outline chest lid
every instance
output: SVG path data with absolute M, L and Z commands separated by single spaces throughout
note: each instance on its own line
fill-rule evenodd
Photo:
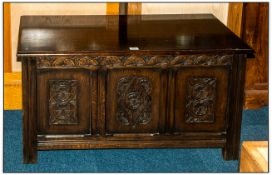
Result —
M 216 18 L 211 14 L 180 14 L 178 15 L 103 15 L 81 16 L 22 16 L 20 21 L 19 38 L 17 54 L 19 57 L 31 55 L 42 54 L 109 54 L 113 55 L 124 54 L 146 54 L 154 52 L 157 54 L 176 54 L 197 53 L 220 52 L 227 52 L 249 54 L 253 53 L 253 50 Z

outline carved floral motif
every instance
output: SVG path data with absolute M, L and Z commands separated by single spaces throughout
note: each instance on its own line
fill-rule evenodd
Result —
M 185 117 L 186 123 L 210 123 L 214 122 L 214 113 L 216 94 L 216 78 L 209 77 L 201 78 L 203 77 L 195 78 L 195 77 L 187 80 L 187 84 L 186 103 L 186 108 Z
M 140 124 L 148 124 L 151 120 L 151 101 L 152 101 L 151 97 L 152 87 L 151 83 L 147 78 L 143 77 L 129 76 L 127 76 L 122 78 L 118 81 L 117 88 L 117 119 L 124 125 L 128 125 L 134 127 Z
M 59 67 L 75 67 L 94 68 L 98 68 L 102 66 L 107 67 L 118 67 L 123 66 L 121 67 L 138 66 L 152 66 L 159 67 L 191 65 L 231 65 L 232 61 L 233 55 L 181 55 L 175 56 L 167 55 L 161 56 L 133 55 L 131 56 L 55 56 L 39 57 L 37 60 L 37 67 L 40 69 L 44 68 Z
M 49 119 L 49 123 L 50 125 L 71 124 L 76 124 L 78 123 L 77 112 L 77 92 L 78 84 L 77 80 L 49 80 L 49 115 L 50 115 Z

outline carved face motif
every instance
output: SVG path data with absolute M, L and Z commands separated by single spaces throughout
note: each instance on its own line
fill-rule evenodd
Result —
M 141 97 L 139 93 L 140 92 L 129 92 L 126 96 L 127 100 L 126 101 L 129 109 L 134 110 L 138 109 L 139 105 L 140 107 L 141 101 Z
M 117 86 L 118 97 L 117 106 L 117 119 L 124 125 L 129 125 L 133 128 L 140 124 L 146 124 L 150 122 L 151 120 L 151 92 L 152 90 L 151 81 L 145 77 L 129 76 L 127 76 L 120 79 Z

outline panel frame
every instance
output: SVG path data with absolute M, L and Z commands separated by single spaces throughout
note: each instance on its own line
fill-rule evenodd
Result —
M 65 134 L 66 135 L 74 135 L 81 134 L 92 135 L 92 110 L 91 101 L 94 101 L 91 97 L 91 92 L 92 88 L 90 79 L 89 75 L 89 71 L 82 69 L 44 69 L 42 70 L 37 70 L 37 108 L 38 112 L 37 123 L 37 131 L 39 135 L 56 135 L 56 136 Z M 67 125 L 49 125 L 48 120 L 49 122 L 49 109 L 48 105 L 49 95 L 49 80 L 78 80 L 78 89 L 77 96 L 78 94 L 77 107 L 77 112 L 79 119 L 79 124 Z M 46 88 L 41 88 L 42 82 L 46 85 Z M 43 99 L 47 99 L 45 103 Z M 84 98 L 84 94 L 88 94 L 85 96 Z M 84 110 L 88 110 L 87 112 Z
M 227 128 L 227 124 L 229 105 L 228 100 L 229 102 L 229 90 L 230 84 L 231 66 L 222 66 L 216 65 L 218 66 L 188 66 L 177 69 L 175 69 L 174 74 L 174 82 L 171 84 L 174 88 L 174 102 L 174 108 L 172 114 L 173 120 L 172 130 L 175 134 L 179 134 L 181 132 L 225 132 Z M 192 77 L 216 77 L 216 94 L 215 105 L 219 101 L 225 101 L 225 105 L 221 106 L 221 110 L 218 109 L 218 105 L 214 107 L 215 111 L 214 122 L 192 123 L 185 123 L 185 112 L 186 106 L 185 108 L 186 101 L 187 87 L 186 83 L 179 83 L 178 80 L 179 73 L 183 77 L 187 74 Z M 218 97 L 221 98 L 220 93 L 218 88 L 225 91 L 224 99 L 218 100 Z M 182 87 L 186 88 L 180 92 L 181 94 L 180 98 L 178 98 L 179 95 L 178 88 L 182 88 Z M 220 76 L 216 75 L 221 72 L 224 80 L 220 80 Z M 181 107 L 177 106 L 179 100 L 182 100 Z M 226 85 L 223 85 L 223 81 L 227 81 Z M 216 115 L 220 116 L 219 120 L 217 119 Z M 194 76 L 191 76 L 192 74 L 193 72 Z M 218 86 L 218 80 L 220 84 Z
M 112 135 L 112 136 L 120 134 L 128 134 L 126 135 L 135 134 L 161 134 L 165 132 L 166 124 L 166 116 L 167 116 L 166 112 L 167 84 L 167 72 L 165 69 L 151 68 L 136 68 L 130 67 L 132 68 L 114 69 L 109 69 L 107 73 L 107 78 L 106 99 L 114 99 L 118 97 L 112 94 L 111 92 L 118 88 L 116 87 L 112 88 L 110 85 L 111 83 L 117 86 L 117 82 L 112 82 L 112 74 L 117 73 L 117 77 L 121 78 L 125 76 L 132 76 L 147 77 L 151 80 L 153 89 L 156 88 L 156 85 L 159 85 L 159 89 L 155 89 L 156 91 L 151 93 L 153 97 L 156 94 L 160 96 L 153 100 L 152 109 L 152 113 L 156 112 L 158 114 L 152 117 L 158 122 L 156 126 L 153 122 L 153 127 L 150 128 L 142 126 L 139 126 L 134 129 L 134 132 L 129 132 L 129 127 L 120 127 L 119 129 L 115 129 L 111 127 L 113 121 L 115 120 L 110 118 L 115 116 L 109 115 L 115 111 L 111 106 L 110 100 L 106 100 L 105 131 L 107 135 Z M 153 105 L 155 100 L 158 100 L 155 105 L 155 108 Z M 151 74 L 150 76 L 147 74 Z M 126 128 L 128 129 L 121 129 Z M 116 107 L 117 103 L 115 106 Z

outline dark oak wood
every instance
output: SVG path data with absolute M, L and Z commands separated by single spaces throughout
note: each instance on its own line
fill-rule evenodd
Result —
M 37 92 L 36 83 L 36 74 L 35 70 L 36 66 L 35 64 L 35 60 L 31 59 L 25 59 L 22 63 L 22 69 L 23 77 L 22 75 L 23 83 L 23 110 L 24 108 L 23 117 L 23 131 L 24 129 L 23 138 L 23 158 L 24 163 L 35 163 L 37 159 L 37 121 L 36 123 L 37 118 L 36 103 L 37 105 L 36 96 L 36 90 Z
M 90 85 L 89 78 L 89 72 L 85 70 L 80 70 L 54 70 L 38 71 L 37 84 L 37 88 L 39 90 L 37 94 L 38 98 L 38 104 L 37 102 L 39 117 L 37 121 L 39 126 L 39 133 L 44 134 L 55 134 L 76 133 L 80 133 L 91 134 L 90 115 L 91 112 L 89 103 L 92 101 L 89 94 L 92 92 L 93 88 L 88 85 Z
M 196 14 L 194 15 L 123 15 L 117 16 L 111 15 L 105 16 L 103 15 L 91 16 L 21 16 L 20 34 L 18 48 L 18 55 L 29 54 L 36 54 L 43 53 L 47 54 L 62 53 L 99 53 L 119 52 L 148 53 L 154 51 L 158 51 L 163 52 L 170 51 L 182 53 L 183 52 L 197 52 L 201 51 L 210 52 L 218 51 L 225 52 L 230 51 L 247 53 L 253 51 L 237 37 L 216 18 L 210 14 Z M 120 30 L 117 28 L 110 29 L 106 22 L 107 20 L 116 21 L 117 25 L 119 23 Z M 138 47 L 140 51 L 130 51 L 129 47 Z
M 154 70 L 150 69 L 116 69 L 108 71 L 107 86 L 107 113 L 106 122 L 107 126 L 106 129 L 108 133 L 129 133 L 133 132 L 140 133 L 159 133 L 159 124 L 164 122 L 160 122 L 161 118 L 165 116 L 165 114 L 160 115 L 159 111 L 160 107 L 160 103 L 164 103 L 167 101 L 161 102 L 160 100 L 161 90 L 160 78 L 160 74 L 158 70 Z
M 229 112 L 230 112 L 228 119 L 227 130 L 227 143 L 223 150 L 223 155 L 225 160 L 229 160 L 238 159 L 239 155 L 240 138 L 241 128 L 242 114 L 244 98 L 245 75 L 246 62 L 246 58 L 245 55 L 237 55 L 235 56 L 240 59 L 234 59 L 233 67 L 233 71 L 231 77 L 232 88 L 230 89 L 231 97 Z
M 199 68 L 201 67 L 185 67 L 185 68 L 178 70 L 176 74 L 176 81 L 175 112 L 175 131 L 185 132 L 188 131 L 225 131 L 226 127 L 226 110 L 228 99 L 228 86 L 229 68 L 227 67 Z M 208 109 L 207 113 L 203 112 Z
M 45 16 L 41 17 L 27 16 L 21 18 L 21 22 L 18 53 L 18 60 L 23 61 L 24 117 L 24 163 L 35 163 L 37 150 L 60 149 L 119 148 L 159 148 L 212 147 L 222 148 L 225 160 L 238 159 L 246 59 L 247 55 L 253 53 L 252 49 L 245 44 L 212 15 L 172 15 L 100 16 Z M 110 25 L 104 24 L 110 18 L 110 22 L 117 21 Z M 129 50 L 129 47 L 138 47 L 139 50 Z

